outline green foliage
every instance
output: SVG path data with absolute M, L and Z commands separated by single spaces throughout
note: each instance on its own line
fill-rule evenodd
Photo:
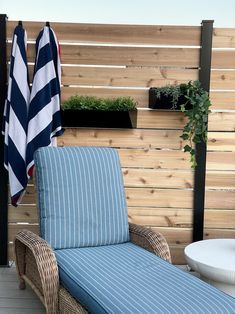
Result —
M 188 143 L 184 147 L 184 151 L 190 153 L 191 157 L 191 164 L 193 169 L 197 166 L 196 162 L 194 145 L 198 143 L 207 141 L 207 117 L 210 112 L 209 108 L 211 104 L 208 93 L 202 88 L 199 81 L 191 81 L 186 84 L 168 85 L 161 87 L 154 88 L 155 96 L 160 99 L 163 95 L 171 98 L 172 106 L 172 110 L 177 109 L 177 103 L 183 100 L 184 102 L 180 107 L 180 109 L 185 115 L 188 119 L 186 124 L 183 129 L 181 138 Z
M 154 91 L 156 98 L 161 99 L 162 95 L 171 98 L 172 107 L 172 111 L 173 110 L 177 108 L 177 104 L 179 100 L 180 96 L 184 95 L 187 88 L 187 84 L 180 84 L 176 85 L 167 85 L 162 87 L 158 87 L 154 88 Z
M 120 97 L 113 99 L 109 98 L 105 99 L 106 98 L 100 98 L 93 96 L 86 96 L 74 95 L 76 96 L 71 96 L 68 100 L 64 102 L 62 106 L 62 110 L 72 109 L 77 110 L 94 110 L 115 111 L 130 111 L 135 109 L 136 108 L 136 104 L 134 100 L 130 97 Z
M 198 143 L 207 141 L 207 124 L 208 114 L 211 112 L 209 108 L 211 104 L 208 93 L 202 88 L 199 81 L 190 82 L 186 84 L 187 88 L 185 89 L 184 94 L 186 101 L 182 106 L 181 104 L 181 110 L 185 115 L 188 119 L 186 124 L 183 129 L 183 133 L 180 137 L 188 143 L 184 146 L 184 151 L 190 153 L 191 157 L 191 162 L 192 168 L 196 168 L 197 164 L 196 165 L 195 151 L 194 146 Z M 186 109 L 187 105 L 191 105 L 187 107 L 191 109 Z

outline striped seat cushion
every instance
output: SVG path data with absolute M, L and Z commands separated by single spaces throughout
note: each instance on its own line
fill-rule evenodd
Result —
M 61 148 L 45 147 L 37 150 L 34 156 L 36 168 L 39 214 L 40 212 L 40 224 L 41 236 L 51 244 L 54 249 L 105 245 L 112 244 L 123 243 L 129 240 L 129 234 L 126 203 L 122 176 L 118 154 L 116 150 L 110 148 L 72 147 Z
M 149 252 L 129 242 L 124 244 L 87 248 L 70 249 L 56 250 L 55 252 L 59 268 L 60 279 L 63 286 L 92 313 L 98 314 L 103 313 L 148 314 L 152 313 L 163 314 L 222 314 L 235 313 L 235 299 L 227 295 L 197 278 L 179 269 Z

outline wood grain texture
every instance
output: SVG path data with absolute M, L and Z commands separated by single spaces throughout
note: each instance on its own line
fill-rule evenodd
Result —
M 221 131 L 234 132 L 235 130 L 235 112 L 211 112 L 213 113 L 209 114 L 208 121 L 208 130 L 211 131 Z
M 235 152 L 208 152 L 207 155 L 207 166 L 206 164 L 207 170 L 227 170 L 234 171 L 235 169 Z
M 61 45 L 61 62 L 68 64 L 86 64 L 126 66 L 156 66 L 191 67 L 198 67 L 199 63 L 199 49 L 195 48 L 188 49 L 186 48 L 156 48 L 136 47 L 90 46 L 79 46 Z
M 235 238 L 235 228 L 230 229 L 224 228 L 205 228 L 204 231 L 204 239 L 224 238 Z
M 211 67 L 214 69 L 233 69 L 235 68 L 235 64 L 234 51 L 228 50 L 213 50 L 212 52 Z
M 235 177 L 234 172 L 230 171 L 209 171 L 209 169 L 206 173 L 206 189 L 228 190 L 235 190 Z
M 213 109 L 220 110 L 218 109 L 225 110 L 235 110 L 235 94 L 234 92 L 218 91 L 214 91 L 210 93 L 210 97 L 212 104 L 211 110 L 212 109 Z
M 194 80 L 198 78 L 198 70 L 194 69 L 177 69 L 165 67 L 125 67 L 121 68 L 113 67 L 108 68 L 106 67 L 97 67 L 77 66 L 71 67 L 64 65 L 66 66 L 62 66 L 62 85 L 81 85 L 125 87 L 143 87 L 162 86 L 172 84 L 178 84 L 186 82 L 190 80 Z
M 181 132 L 176 130 L 162 130 L 128 129 L 124 130 L 118 129 L 82 129 L 75 128 L 71 129 L 66 129 L 63 135 L 58 138 L 58 146 L 100 146 L 122 148 L 141 148 L 148 149 L 152 148 L 159 149 L 163 148 L 166 149 L 182 149 L 182 142 L 179 136 L 180 136 Z
M 235 28 L 214 28 L 213 31 L 213 48 L 235 48 Z
M 140 128 L 162 129 L 183 129 L 184 126 L 187 120 L 186 119 L 183 113 L 179 112 L 170 111 L 152 110 L 151 109 L 147 110 L 140 110 L 142 109 L 138 110 L 137 127 Z
M 219 151 L 223 152 L 230 151 L 234 152 L 235 150 L 235 144 L 234 146 L 235 140 L 235 133 L 233 132 L 209 132 L 208 135 L 208 146 L 207 146 L 209 151 Z
M 181 209 L 177 208 L 173 209 L 169 208 L 144 207 L 128 207 L 128 213 L 129 221 L 133 223 L 147 226 L 156 227 L 169 227 L 176 228 L 174 227 L 183 228 L 192 228 L 192 213 L 191 209 Z
M 235 198 L 235 190 L 230 191 L 224 190 L 218 190 L 220 191 L 214 190 L 210 190 L 205 192 L 205 208 L 210 209 L 229 209 L 234 210 Z
M 235 90 L 235 71 L 233 70 L 212 70 L 211 73 L 210 89 L 229 90 Z
M 204 222 L 205 226 L 205 228 L 209 228 L 218 229 L 216 228 L 225 229 L 235 229 L 235 210 L 214 210 L 206 209 L 204 214 L 205 216 Z
M 193 194 L 191 190 L 167 189 L 143 188 L 142 189 L 138 188 L 126 188 L 126 193 L 127 205 L 130 206 L 156 207 L 175 208 L 192 208 L 192 202 Z
M 121 164 L 124 167 L 134 168 L 138 167 L 142 168 L 159 169 L 179 169 L 177 170 L 184 169 L 189 170 L 190 168 L 189 155 L 182 151 L 172 150 L 165 150 L 143 149 L 119 149 L 118 151 L 120 156 Z M 233 157 L 230 156 L 226 157 L 226 165 L 230 162 L 232 168 L 233 162 Z M 215 158 L 213 157 L 211 163 L 213 163 Z M 234 156 L 235 159 L 235 153 Z
M 124 181 L 125 187 L 142 187 L 165 188 L 193 188 L 193 176 L 192 171 L 163 170 L 155 169 L 147 169 L 123 168 L 122 170 Z
M 142 25 L 108 24 L 98 24 L 76 23 L 66 23 L 50 22 L 51 26 L 56 33 L 60 42 L 73 42 L 106 43 L 115 44 L 119 43 L 126 44 L 164 45 L 173 45 L 200 46 L 200 26 L 178 26 L 156 25 Z M 27 30 L 29 40 L 34 40 L 40 30 L 45 24 L 44 22 L 35 22 L 23 21 L 23 25 Z M 13 31 L 18 22 L 19 21 L 7 21 L 7 38 L 11 39 Z
M 66 64 L 100 65 L 130 66 L 156 66 L 154 67 L 162 66 L 185 67 L 192 67 L 190 68 L 198 67 L 199 61 L 199 48 L 163 48 L 141 47 L 131 47 L 109 46 L 69 45 L 60 45 L 61 53 L 61 63 Z M 35 44 L 28 44 L 27 54 L 28 62 L 34 62 L 35 58 Z M 10 61 L 11 45 L 7 43 L 7 59 Z
M 8 222 L 11 223 L 15 223 L 19 222 L 24 223 L 22 222 L 32 223 L 30 224 L 38 223 L 38 217 L 36 205 L 19 205 L 17 209 L 15 207 L 11 206 L 9 206 L 8 211 Z

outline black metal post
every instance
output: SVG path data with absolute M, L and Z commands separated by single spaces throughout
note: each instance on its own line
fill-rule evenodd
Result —
M 0 194 L 0 266 L 8 266 L 8 176 L 3 164 L 4 157 L 4 139 L 0 131 Z M 7 69 L 6 46 L 6 24 L 7 16 L 4 14 L 0 14 L 0 70 L 1 68 L 0 75 L 0 126 L 2 131 L 2 126 L 4 106 L 7 93 Z
M 193 224 L 193 241 L 198 241 L 203 239 L 204 219 L 205 188 L 206 168 L 206 159 L 207 147 L 206 143 L 202 142 L 196 145 L 196 158 L 197 166 L 195 170 L 194 183 L 194 201 Z M 213 20 L 203 20 L 201 24 L 201 48 L 199 70 L 199 80 L 203 88 L 209 93 L 210 85 L 211 59 L 212 49 Z

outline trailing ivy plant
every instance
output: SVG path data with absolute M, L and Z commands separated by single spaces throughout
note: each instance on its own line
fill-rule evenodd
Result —
M 120 97 L 112 99 L 110 98 L 100 98 L 93 96 L 89 96 L 73 95 L 75 96 L 71 96 L 68 100 L 63 103 L 62 110 L 72 109 L 75 110 L 96 110 L 117 111 L 130 111 L 135 109 L 136 107 L 136 102 L 130 97 Z
M 202 88 L 199 81 L 191 81 L 186 84 L 184 94 L 186 101 L 185 103 L 181 105 L 181 110 L 185 115 L 188 119 L 188 121 L 184 127 L 181 137 L 184 140 L 188 142 L 184 147 L 184 151 L 190 153 L 191 159 L 190 157 L 192 168 L 196 168 L 197 165 L 195 155 L 195 144 L 202 142 L 202 141 L 207 142 L 207 128 L 208 114 L 211 112 L 209 108 L 211 104 L 208 93 Z

